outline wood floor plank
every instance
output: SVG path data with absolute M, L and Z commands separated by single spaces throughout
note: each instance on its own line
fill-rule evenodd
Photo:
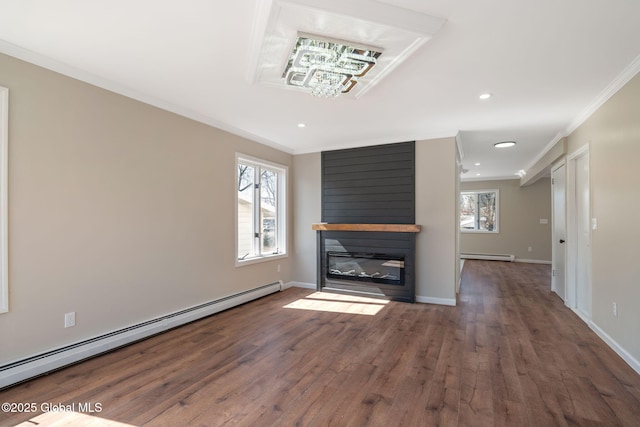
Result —
M 89 402 L 102 404 L 100 413 L 0 413 L 0 426 L 31 425 L 87 425 L 318 426 L 550 426 L 640 426 L 640 377 L 595 335 L 551 290 L 549 266 L 545 265 L 466 260 L 457 307 L 419 304 L 364 302 L 355 297 L 320 294 L 304 289 L 289 289 L 1 391 L 0 402 L 70 403 Z

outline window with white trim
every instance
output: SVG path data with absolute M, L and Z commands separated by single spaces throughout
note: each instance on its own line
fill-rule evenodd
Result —
M 8 210 L 8 198 L 7 194 L 8 190 L 8 94 L 8 88 L 0 87 L 0 313 L 8 312 L 9 308 L 8 275 L 8 224 L 7 220 Z
M 286 255 L 286 183 L 287 167 L 247 156 L 236 154 L 236 237 L 236 255 L 237 265 L 262 260 L 269 257 Z
M 485 190 L 463 191 L 460 194 L 460 230 L 464 232 L 487 232 L 498 233 L 498 197 L 499 193 L 497 189 L 495 190 Z

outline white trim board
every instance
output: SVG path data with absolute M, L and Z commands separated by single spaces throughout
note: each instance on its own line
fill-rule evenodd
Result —
M 640 375 L 640 362 L 636 359 L 602 329 L 599 326 L 592 322 L 588 322 L 589 327 L 612 349 L 633 369 Z
M 316 290 L 317 288 L 316 284 L 314 283 L 309 283 L 292 281 L 283 285 L 283 290 L 286 289 L 293 287 L 308 289 Z
M 282 291 L 283 283 L 279 281 L 226 297 L 215 300 L 156 318 L 56 349 L 38 354 L 4 365 L 0 367 L 0 390 L 9 386 L 69 365 L 90 358 L 143 339 L 245 303 L 278 291 Z
M 447 298 L 440 298 L 421 296 L 416 296 L 416 302 L 421 303 L 441 305 L 450 306 L 455 306 L 457 305 L 456 300 L 455 298 L 451 299 Z
M 0 52 L 23 61 L 27 62 L 63 75 L 112 92 L 187 118 L 271 147 L 289 154 L 294 154 L 291 149 L 275 142 L 232 125 L 223 122 L 214 118 L 206 116 L 183 106 L 177 105 L 143 93 L 134 89 L 77 68 L 62 62 L 4 41 L 0 39 Z
M 9 311 L 8 256 L 8 127 L 9 89 L 0 86 L 0 313 L 5 313 Z
M 606 87 L 603 90 L 587 107 L 580 112 L 580 113 L 567 128 L 565 131 L 565 135 L 570 135 L 604 104 L 634 77 L 640 72 L 640 54 Z
M 515 258 L 514 262 L 526 263 L 539 264 L 546 264 L 551 265 L 552 263 L 552 261 L 543 260 L 527 259 Z
M 529 170 L 532 167 L 562 138 L 570 135 L 602 106 L 606 102 L 614 95 L 634 77 L 640 72 L 640 54 L 611 82 L 594 98 L 588 106 L 581 111 L 567 127 L 564 131 L 559 132 L 543 149 L 528 166 L 525 170 Z
M 496 254 L 474 253 L 460 253 L 460 259 L 481 260 L 487 260 L 498 261 L 511 262 L 515 260 L 515 255 L 511 254 Z
M 532 161 L 528 163 L 524 170 L 528 171 L 534 167 L 560 140 L 565 137 L 564 133 L 559 132 L 538 154 Z

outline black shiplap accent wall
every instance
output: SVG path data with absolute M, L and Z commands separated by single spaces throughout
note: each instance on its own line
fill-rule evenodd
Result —
M 396 224 L 415 224 L 415 142 L 409 142 L 324 152 L 322 154 L 322 221 L 327 223 Z
M 324 152 L 322 154 L 322 221 L 329 223 L 369 224 L 415 224 L 415 142 L 400 143 Z M 410 302 L 415 302 L 415 233 L 357 232 L 318 231 L 318 290 L 329 289 L 333 292 L 354 292 L 358 294 L 383 295 L 388 299 Z M 329 279 L 326 274 L 326 251 L 374 253 L 402 256 L 405 260 L 405 282 L 403 286 L 383 284 L 367 284 L 357 281 Z

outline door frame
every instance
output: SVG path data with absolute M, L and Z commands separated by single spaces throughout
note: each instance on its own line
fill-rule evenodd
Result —
M 563 159 L 551 167 L 552 189 L 551 187 L 552 207 L 552 267 L 551 290 L 554 292 L 567 304 L 567 244 L 561 246 L 564 258 L 564 267 L 561 272 L 558 272 L 558 255 L 556 247 L 556 243 L 560 238 L 566 241 L 567 235 L 567 170 L 566 161 Z M 564 217 L 558 218 L 556 211 L 556 203 L 555 186 L 556 172 L 564 166 L 563 176 L 564 180 Z M 564 221 L 564 235 L 560 236 L 556 235 L 556 221 Z M 560 274 L 564 283 L 564 291 L 562 295 L 557 291 L 557 281 Z
M 577 305 L 577 295 L 578 287 L 577 283 L 578 253 L 578 248 L 577 244 L 578 240 L 577 201 L 576 176 L 576 164 L 578 159 L 584 156 L 589 164 L 589 143 L 567 156 L 566 201 L 567 199 L 566 212 L 567 217 L 566 226 L 567 238 L 566 279 L 565 283 L 567 296 L 566 305 L 572 309 L 584 322 L 589 323 L 591 319 L 578 310 Z M 589 228 L 587 259 L 587 292 L 592 293 L 591 278 L 592 274 L 591 269 L 591 226 Z M 591 172 L 589 171 L 587 182 L 587 188 L 589 196 L 589 213 L 588 217 L 591 218 L 591 191 L 590 178 Z M 589 297 L 590 305 L 592 306 L 592 297 Z M 592 307 L 589 308 L 590 314 Z

